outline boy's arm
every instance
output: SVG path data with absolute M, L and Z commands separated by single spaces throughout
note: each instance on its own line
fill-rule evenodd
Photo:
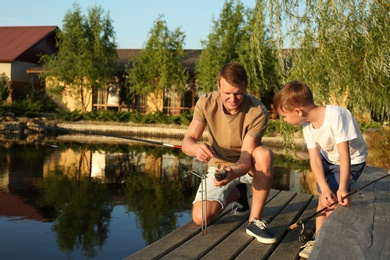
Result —
M 337 147 L 340 159 L 340 181 L 339 188 L 337 193 L 338 201 L 340 205 L 347 206 L 350 200 L 346 199 L 342 200 L 342 197 L 348 194 L 348 185 L 350 173 L 350 162 L 351 162 L 349 150 L 349 141 L 345 141 L 338 144 L 337 143 Z
M 320 155 L 319 150 L 318 148 L 312 148 L 308 150 L 310 162 L 310 165 L 317 183 L 321 190 L 321 194 L 324 196 L 321 196 L 323 205 L 324 205 L 328 206 L 333 203 L 335 198 L 326 180 L 324 171 Z

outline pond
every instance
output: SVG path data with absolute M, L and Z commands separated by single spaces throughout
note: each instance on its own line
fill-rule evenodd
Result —
M 206 171 L 205 165 L 185 155 L 178 149 L 145 145 L 111 144 L 88 144 L 77 142 L 62 142 L 53 144 L 22 145 L 14 144 L 6 148 L 0 146 L 0 259 L 123 259 L 162 237 L 191 220 L 192 199 L 201 180 L 190 171 Z M 288 168 L 283 157 L 277 156 L 275 163 L 275 176 L 273 189 L 292 190 L 298 193 L 310 192 L 306 170 L 308 166 L 306 161 Z

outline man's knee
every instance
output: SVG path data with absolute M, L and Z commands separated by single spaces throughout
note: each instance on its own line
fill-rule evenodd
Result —
M 271 165 L 273 162 L 274 155 L 271 149 L 265 146 L 257 146 L 252 155 L 255 163 L 258 162 L 260 162 Z
M 218 201 L 207 201 L 207 211 L 205 206 L 203 210 L 202 209 L 202 203 L 200 202 L 195 202 L 193 206 L 192 213 L 192 218 L 195 223 L 195 224 L 199 225 L 208 224 L 212 222 L 221 212 L 222 210 Z
M 193 210 L 192 215 L 192 220 L 193 220 L 195 224 L 200 225 L 204 224 L 203 223 L 202 213 L 200 211 L 200 213 L 196 211 Z

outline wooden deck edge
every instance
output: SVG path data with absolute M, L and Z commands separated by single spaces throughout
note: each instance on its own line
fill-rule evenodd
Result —
M 129 260 L 138 259 L 159 259 L 163 257 L 176 248 L 177 248 L 188 241 L 195 236 L 202 232 L 202 228 L 193 222 L 191 221 L 176 229 L 162 238 L 156 241 L 142 249 L 123 259 Z M 224 219 L 231 211 L 227 206 L 226 209 L 214 222 L 209 224 L 210 225 L 216 224 Z M 281 191 L 273 189 L 271 189 L 267 199 L 267 203 L 273 200 Z M 247 216 L 242 216 L 242 224 L 247 220 Z

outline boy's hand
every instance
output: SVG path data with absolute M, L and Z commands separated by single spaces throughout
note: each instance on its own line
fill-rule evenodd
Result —
M 349 193 L 346 190 L 340 189 L 337 191 L 337 195 L 338 203 L 343 206 L 349 206 L 349 201 L 350 201 L 348 197 L 343 199 L 343 197 L 344 197 Z
M 333 203 L 336 201 L 337 201 L 337 196 L 330 190 L 323 192 L 320 196 L 321 201 L 322 199 L 323 206 L 324 204 L 327 208 L 328 207 Z

